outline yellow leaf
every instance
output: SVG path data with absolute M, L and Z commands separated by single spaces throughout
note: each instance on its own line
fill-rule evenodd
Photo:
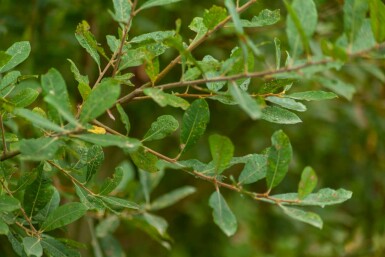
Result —
M 92 126 L 94 127 L 91 129 L 86 130 L 91 133 L 98 134 L 106 134 L 106 130 L 104 128 L 96 126 Z

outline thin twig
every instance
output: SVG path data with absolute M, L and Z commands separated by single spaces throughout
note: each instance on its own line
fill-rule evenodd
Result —
M 15 150 L 17 151 L 7 152 L 4 156 L 4 154 L 0 157 L 0 161 L 4 161 L 8 159 L 10 159 L 20 154 L 21 152 L 19 150 Z
M 219 94 L 212 93 L 208 94 L 197 94 L 179 93 L 174 93 L 173 95 L 184 98 L 207 98 L 215 96 L 218 96 Z M 281 92 L 279 93 L 275 93 L 257 94 L 250 94 L 251 97 L 264 97 L 275 96 L 280 97 L 284 94 Z M 138 96 L 133 99 L 133 101 L 136 101 L 150 99 L 152 98 L 149 96 Z

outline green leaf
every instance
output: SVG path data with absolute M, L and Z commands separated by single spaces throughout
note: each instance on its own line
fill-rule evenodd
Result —
M 109 234 L 107 234 L 107 235 L 99 239 L 101 247 L 105 255 L 103 256 L 114 257 L 126 257 L 126 254 L 125 254 L 123 249 L 122 248 L 120 241 L 116 239 L 113 235 Z
M 4 55 L 4 51 L 2 55 L 3 56 L 2 61 L 3 64 L 0 63 L 0 73 L 3 73 L 15 67 L 21 63 L 29 56 L 31 49 L 30 43 L 27 41 L 20 41 L 22 42 L 17 42 L 7 49 Z M 8 56 L 11 56 L 11 59 L 8 58 Z
M 88 76 L 84 75 L 81 75 L 76 65 L 71 59 L 66 59 L 70 62 L 71 68 L 70 66 L 71 71 L 74 75 L 76 81 L 80 84 L 84 84 L 89 85 L 89 80 Z
M 73 61 L 69 59 L 66 59 L 70 62 L 71 66 L 71 71 L 74 75 L 76 81 L 79 83 L 78 86 L 79 93 L 81 94 L 83 101 L 85 101 L 90 93 L 91 91 L 91 89 L 89 85 L 89 81 L 88 76 L 81 75 L 78 69 Z
M 289 165 L 292 158 L 292 148 L 289 139 L 285 133 L 281 130 L 274 132 L 271 138 L 272 143 L 272 147 L 269 148 L 267 152 L 267 168 L 266 179 L 268 190 L 269 192 L 273 188 L 277 186 L 283 179 L 288 171 Z
M 129 152 L 136 151 L 136 150 L 141 144 L 139 140 L 132 138 L 114 135 L 108 134 L 85 134 L 81 135 L 74 135 L 74 137 L 78 138 L 84 141 L 99 145 L 103 147 L 114 146 L 120 147 L 121 148 Z
M 357 37 L 359 31 L 366 17 L 366 14 L 368 10 L 368 1 L 366 0 L 345 0 L 344 3 L 343 11 L 344 13 L 343 17 L 344 21 L 344 29 L 347 36 L 348 42 L 350 44 L 352 44 Z
M 292 218 L 311 225 L 320 229 L 322 229 L 323 225 L 323 222 L 319 215 L 316 215 L 318 214 L 312 212 L 308 212 L 295 208 L 288 207 L 280 205 L 280 206 L 283 210 L 285 214 Z
M 192 147 L 204 133 L 206 129 L 207 123 L 209 122 L 210 116 L 209 108 L 207 102 L 203 99 L 196 99 L 185 112 L 183 116 L 180 139 L 182 146 L 183 151 L 185 151 Z
M 237 102 L 240 107 L 254 120 L 261 118 L 262 113 L 261 108 L 262 107 L 258 104 L 256 100 L 251 97 L 248 93 L 240 89 L 237 85 L 233 84 L 229 87 L 229 92 L 233 98 L 235 102 Z
M 24 257 L 26 256 L 25 254 L 23 245 L 22 245 L 20 236 L 18 234 L 14 233 L 10 232 L 12 233 L 8 233 L 7 236 L 8 240 L 12 246 L 12 248 L 15 252 L 17 254 L 20 256 Z
M 213 57 L 209 55 L 206 55 L 199 63 L 199 72 L 203 71 L 204 73 L 205 78 L 209 79 L 214 78 L 220 77 L 221 75 L 221 71 L 219 70 L 221 67 L 221 63 Z M 208 89 L 212 91 L 218 92 L 226 83 L 226 81 L 220 81 L 216 82 L 210 82 L 206 83 Z
M 243 35 L 244 33 L 241 21 L 239 17 L 239 15 L 234 4 L 233 0 L 226 0 L 224 1 L 226 8 L 227 8 L 230 15 L 234 24 L 235 29 L 238 35 Z
M 204 25 L 203 18 L 199 17 L 195 17 L 190 24 L 189 27 L 192 31 L 196 32 L 196 36 L 195 37 L 191 43 L 192 44 L 197 41 L 201 39 L 207 32 L 208 30 L 206 26 Z
M 37 161 L 53 159 L 57 151 L 61 145 L 61 143 L 58 138 L 54 138 L 42 137 L 43 138 L 31 139 L 24 139 L 20 140 L 20 151 L 22 155 L 23 159 Z
M 302 122 L 300 118 L 295 114 L 294 113 L 282 108 L 274 106 L 266 106 L 262 111 L 262 119 L 271 122 L 281 124 L 294 124 Z
M 100 190 L 99 194 L 106 195 L 107 195 L 113 191 L 114 191 L 121 182 L 124 174 L 123 171 L 124 170 L 120 168 L 116 168 L 112 178 L 107 178 L 105 182 L 103 184 Z
M 194 159 L 190 159 L 192 160 L 188 160 L 180 161 L 178 162 L 176 167 L 174 167 L 175 169 L 179 168 L 183 168 L 183 167 L 187 168 L 191 168 L 195 171 L 205 174 L 216 175 L 215 170 L 215 168 L 212 162 L 208 164 L 200 162 L 201 161 Z
M 306 91 L 302 92 L 299 92 L 286 95 L 286 97 L 298 100 L 313 101 L 327 100 L 332 99 L 337 97 L 337 95 L 331 92 L 319 91 Z
M 149 129 L 145 135 L 142 140 L 142 142 L 146 141 L 150 141 L 162 139 L 167 136 L 169 135 L 178 129 L 179 125 L 178 121 L 172 116 L 170 115 L 164 115 L 159 117 L 158 117 L 156 121 L 151 124 L 151 128 Z
M 76 126 L 78 124 L 72 112 L 72 107 L 70 103 L 65 81 L 61 75 L 57 70 L 52 68 L 45 74 L 41 78 L 43 93 L 47 96 L 43 99 L 52 106 L 55 110 L 55 112 L 60 114 L 69 122 Z
M 51 213 L 43 223 L 41 227 L 42 232 L 43 231 L 50 231 L 67 225 L 77 220 L 83 216 L 84 216 L 87 210 L 86 206 L 84 204 L 77 202 L 71 202 L 73 203 L 68 203 L 63 205 L 59 207 Z
M 146 55 L 145 64 L 145 69 L 146 73 L 150 79 L 153 85 L 157 79 L 157 77 L 159 73 L 159 58 L 157 57 L 154 58 L 148 57 L 150 55 Z
M 355 87 L 352 84 L 346 83 L 338 79 L 331 79 L 323 78 L 319 77 L 321 78 L 317 78 L 317 82 L 318 81 L 325 87 L 344 97 L 349 100 L 352 100 L 353 96 L 356 91 Z
M 127 50 L 123 56 L 122 56 L 120 65 L 119 66 L 119 71 L 121 71 L 125 69 L 130 67 L 134 67 L 139 66 L 143 64 L 146 56 L 146 53 L 145 48 L 141 47 L 140 48 L 132 49 Z
M 46 236 L 41 240 L 41 244 L 44 250 L 49 256 L 60 257 L 80 257 L 80 254 L 78 250 L 75 250 L 67 246 L 61 242 L 51 237 Z
M 139 10 L 141 10 L 157 6 L 161 6 L 177 2 L 182 1 L 180 0 L 147 0 L 145 3 L 140 6 Z
M 213 217 L 214 221 L 228 237 L 234 235 L 237 229 L 237 220 L 235 216 L 227 204 L 220 192 L 216 191 L 211 195 L 209 200 L 209 204 L 213 209 Z
M 96 235 L 99 239 L 100 238 L 104 237 L 115 232 L 115 230 L 119 227 L 120 221 L 118 217 L 118 216 L 113 215 L 109 215 L 104 219 L 99 222 L 95 229 Z
M 333 205 L 341 203 L 351 198 L 352 192 L 344 189 L 340 189 L 336 190 L 328 188 L 323 188 L 316 193 L 312 193 L 303 199 L 301 201 L 297 193 L 290 193 L 286 194 L 274 195 L 271 197 L 282 200 L 288 200 L 293 202 L 287 203 L 282 202 L 280 203 L 286 205 L 288 204 L 292 205 L 309 206 L 318 206 L 322 207 L 329 205 Z
M 90 31 L 90 27 L 86 20 L 85 22 L 84 20 L 80 23 L 79 23 L 76 29 L 75 36 L 79 43 L 91 56 L 95 61 L 99 67 L 100 69 L 100 58 L 99 53 L 100 53 L 108 59 L 105 54 L 103 49 L 99 45 L 96 41 L 94 36 Z
M 99 196 L 100 199 L 109 206 L 113 209 L 116 210 L 120 211 L 126 208 L 133 209 L 139 209 L 139 205 L 135 203 L 121 198 L 110 196 Z
M 214 5 L 208 10 L 205 10 L 205 12 L 203 16 L 203 23 L 208 30 L 210 30 L 214 28 L 222 21 L 227 18 L 227 12 L 225 8 Z
M 22 75 L 21 74 L 19 71 L 10 71 L 12 72 L 8 72 L 5 76 L 4 75 L 0 81 L 0 88 L 2 91 L 1 90 L 1 95 L 4 96 L 5 94 L 4 89 L 8 86 L 17 83 L 18 78 Z
M 0 235 L 5 235 L 9 234 L 9 227 L 4 221 L 0 219 Z
M 148 172 L 156 172 L 158 171 L 157 164 L 158 158 L 154 155 L 148 152 L 142 147 L 140 147 L 137 151 L 129 153 L 132 159 L 132 160 L 137 167 Z
M 281 106 L 282 107 L 292 110 L 303 112 L 307 110 L 306 106 L 301 103 L 295 101 L 295 100 L 288 98 L 283 97 L 270 96 L 266 98 L 264 98 L 268 101 Z
M 25 109 L 17 108 L 13 111 L 15 115 L 23 118 L 29 121 L 34 125 L 40 128 L 50 130 L 57 132 L 63 132 L 67 131 L 63 128 L 50 121 L 41 115 L 36 112 Z
M 251 51 L 247 52 L 247 54 L 244 53 L 242 48 L 238 47 L 235 47 L 231 52 L 230 58 L 225 61 L 222 65 L 221 73 L 228 73 L 228 75 L 234 75 L 254 70 L 255 62 L 253 53 Z M 246 78 L 248 79 L 239 79 L 235 81 L 238 86 L 244 91 L 247 91 L 249 83 L 250 83 L 250 78 Z
M 289 44 L 293 52 L 293 56 L 295 57 L 301 54 L 304 49 L 309 56 L 310 53 L 309 40 L 315 31 L 317 24 L 317 20 L 318 18 L 316 6 L 313 0 L 294 0 L 291 5 L 286 1 L 284 1 L 286 8 L 287 6 L 288 14 L 287 19 L 286 32 L 288 39 Z
M 132 163 L 127 161 L 124 161 L 118 165 L 115 169 L 115 173 L 122 173 L 122 177 L 121 180 L 114 190 L 113 192 L 117 192 L 115 193 L 121 192 L 126 190 L 130 182 L 134 179 L 135 175 L 135 169 Z
M 118 113 L 119 113 L 121 122 L 124 124 L 126 131 L 126 135 L 128 135 L 130 131 L 131 127 L 131 124 L 128 116 L 120 104 L 116 104 L 116 106 Z
M 40 239 L 33 237 L 26 237 L 24 238 L 23 239 L 23 244 L 25 253 L 29 256 L 39 257 L 43 255 L 43 249 L 40 242 Z
M 307 166 L 309 167 L 305 167 L 301 175 L 301 179 L 298 186 L 298 195 L 300 199 L 302 199 L 309 195 L 314 189 L 316 187 L 318 179 L 316 174 L 314 170 L 311 167 Z
M 184 109 L 182 110 L 186 110 L 189 106 L 189 103 L 185 100 L 184 99 L 174 95 L 163 92 L 161 89 L 155 88 L 147 88 L 143 90 L 144 94 L 149 96 L 158 104 L 162 107 L 164 107 L 168 105 L 174 107 L 179 108 L 177 107 Z
M 228 137 L 222 136 L 215 134 L 216 135 L 211 135 L 209 138 L 210 150 L 213 160 L 213 162 L 215 166 L 215 173 L 217 174 L 221 174 L 227 167 L 231 160 L 233 156 L 234 151 L 234 147 L 231 141 Z
M 382 25 L 385 24 L 385 4 L 380 0 L 369 0 L 370 15 L 371 27 L 375 38 L 378 43 L 382 43 L 385 39 L 385 27 Z
M 163 218 L 149 213 L 144 213 L 143 216 L 144 220 L 150 225 L 154 228 L 155 228 L 158 233 L 162 236 L 166 236 L 167 234 L 167 229 L 168 225 L 167 221 Z
M 86 173 L 86 178 L 85 182 L 88 183 L 100 167 L 102 164 L 104 160 L 104 155 L 103 148 L 98 145 L 94 145 L 88 149 L 86 160 L 85 160 L 87 168 Z
M 0 212 L 11 212 L 20 209 L 20 202 L 15 198 L 11 197 L 7 195 L 1 195 L 0 198 Z
M 55 187 L 51 187 L 53 188 L 53 192 L 49 200 L 48 200 L 46 205 L 34 216 L 34 220 L 41 222 L 45 221 L 46 219 L 49 215 L 51 213 L 59 206 L 60 202 L 60 195 L 58 191 Z
M 323 54 L 327 56 L 331 56 L 333 59 L 343 61 L 341 62 L 346 62 L 348 58 L 346 46 L 342 46 L 337 43 L 334 43 L 334 44 L 326 40 L 321 40 L 321 47 Z
M 38 175 L 34 182 L 26 187 L 24 195 L 23 206 L 28 216 L 31 217 L 39 211 L 41 210 L 50 202 L 55 191 L 52 185 L 52 181 L 44 174 L 42 169 L 42 165 L 39 165 L 37 169 L 33 171 L 38 173 Z
M 85 189 L 78 185 L 79 184 L 74 183 L 74 188 L 75 186 L 76 193 L 79 198 L 80 201 L 87 209 L 92 210 L 104 211 L 105 207 L 105 206 L 101 199 L 100 199 L 93 195 L 89 194 Z
M 142 34 L 131 39 L 130 42 L 131 43 L 142 43 L 148 41 L 159 42 L 157 43 L 163 42 L 167 39 L 175 36 L 176 32 L 174 30 L 170 30 L 168 31 L 158 31 Z
M 280 20 L 280 11 L 279 9 L 271 11 L 272 10 L 264 9 L 258 15 L 253 17 L 250 21 L 242 19 L 240 21 L 243 28 L 247 27 L 249 28 L 266 26 L 275 24 L 276 23 Z
M 369 19 L 364 19 L 363 23 L 357 33 L 357 35 L 351 46 L 351 49 L 350 49 L 352 53 L 359 53 L 366 50 L 370 49 L 376 46 L 376 42 L 371 28 L 370 21 Z
M 247 160 L 243 170 L 242 171 L 238 179 L 239 184 L 250 184 L 258 181 L 266 177 L 267 167 L 267 155 L 253 154 L 251 158 Z
M 127 85 L 132 87 L 136 87 L 135 86 L 131 81 L 131 79 L 136 75 L 133 73 L 125 73 L 121 75 L 115 75 L 114 78 L 116 80 L 122 85 Z
M 172 205 L 184 198 L 196 192 L 196 188 L 189 186 L 186 186 L 179 188 L 172 191 L 161 196 L 156 199 L 151 203 L 150 210 L 158 210 L 163 209 Z
M 160 168 L 159 172 L 151 173 L 148 172 L 141 169 L 138 170 L 141 188 L 146 202 L 149 206 L 150 202 L 150 196 L 151 192 L 155 189 L 164 175 L 164 170 Z
M 37 176 L 37 173 L 33 171 L 29 171 L 22 174 L 20 178 L 19 178 L 17 182 L 17 186 L 14 188 L 11 189 L 15 192 L 18 192 L 22 190 L 23 190 L 35 180 Z
M 127 23 L 129 19 L 131 12 L 131 6 L 129 1 L 125 0 L 113 0 L 114 11 L 115 11 L 114 15 L 113 15 L 115 20 L 119 22 L 122 22 Z
M 1 66 L 0 70 L 11 60 L 12 56 L 3 51 L 0 51 L 0 68 Z
M 19 90 L 17 93 L 7 97 L 7 100 L 17 107 L 24 107 L 28 106 L 33 103 L 36 99 L 38 97 L 39 93 L 38 91 L 31 88 L 26 88 Z
M 102 114 L 108 109 L 114 105 L 120 94 L 120 85 L 115 80 L 109 79 L 104 81 L 97 85 L 97 87 L 93 89 L 87 98 L 82 107 L 79 117 L 80 123 L 84 124 L 96 118 Z

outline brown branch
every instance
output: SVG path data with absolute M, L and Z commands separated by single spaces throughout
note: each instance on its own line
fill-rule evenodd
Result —
M 208 94 L 197 94 L 179 93 L 174 93 L 173 95 L 184 98 L 207 98 L 219 95 L 219 94 L 212 93 Z M 279 93 L 275 93 L 257 94 L 250 94 L 251 97 L 265 97 L 274 96 L 281 97 L 284 93 L 285 92 L 281 92 Z M 152 98 L 149 96 L 138 96 L 133 99 L 133 101 L 136 101 L 150 99 Z
M 0 161 L 4 161 L 8 159 L 10 159 L 20 154 L 21 152 L 19 150 L 15 150 L 17 151 L 8 152 L 5 154 L 4 154 L 0 157 Z
M 245 73 L 237 74 L 229 76 L 225 76 L 210 78 L 201 79 L 189 81 L 182 81 L 163 84 L 156 87 L 160 89 L 164 90 L 181 87 L 193 86 L 195 85 L 208 83 L 215 82 L 228 81 L 240 79 L 245 78 L 259 78 L 266 77 L 287 72 L 291 72 L 300 70 L 304 68 L 316 65 L 321 65 L 333 61 L 332 59 L 324 59 L 324 60 L 313 62 L 308 62 L 304 64 L 293 67 L 288 67 L 282 68 L 278 70 L 270 70 L 258 72 Z M 126 96 L 127 98 L 124 97 L 118 100 L 118 103 L 122 103 L 134 99 L 138 95 L 142 93 L 145 87 L 141 87 L 136 89 Z
M 270 70 L 258 72 L 245 73 L 237 74 L 229 76 L 223 76 L 206 79 L 201 79 L 189 81 L 182 81 L 169 83 L 157 86 L 162 90 L 193 85 L 209 83 L 214 82 L 229 81 L 236 80 L 244 78 L 261 78 L 283 73 L 297 71 L 307 67 L 325 64 L 334 60 L 330 59 L 324 59 L 324 60 L 313 62 L 309 62 L 293 67 L 288 67 L 282 68 L 278 70 Z

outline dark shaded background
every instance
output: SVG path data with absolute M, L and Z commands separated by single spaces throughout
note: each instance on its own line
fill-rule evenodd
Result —
M 237 108 L 210 102 L 211 118 L 207 134 L 218 133 L 229 136 L 236 146 L 236 156 L 260 151 L 270 144 L 269 139 L 274 130 L 281 128 L 289 135 L 294 149 L 294 158 L 289 175 L 276 193 L 295 191 L 303 167 L 310 164 L 319 175 L 319 187 L 344 188 L 353 191 L 353 198 L 344 204 L 324 209 L 315 209 L 324 219 L 324 229 L 320 230 L 289 219 L 273 206 L 249 200 L 231 192 L 223 191 L 239 221 L 239 229 L 234 237 L 228 238 L 212 223 L 211 210 L 206 203 L 213 189 L 212 185 L 176 171 L 168 172 L 153 195 L 160 194 L 183 185 L 194 185 L 199 192 L 172 207 L 158 213 L 170 223 L 169 233 L 175 240 L 172 250 L 168 251 L 144 233 L 129 224 L 125 224 L 117 232 L 117 236 L 124 246 L 128 256 L 171 256 L 175 257 L 254 256 L 385 256 L 385 140 L 385 79 L 383 61 L 353 60 L 340 71 L 339 77 L 356 86 L 357 92 L 351 102 L 341 98 L 334 100 L 308 104 L 308 112 L 298 114 L 304 123 L 289 126 L 276 125 L 263 121 L 253 122 Z M 112 20 L 106 9 L 112 9 L 112 2 L 103 0 L 0 0 L 0 49 L 4 50 L 16 41 L 27 40 L 31 42 L 32 52 L 30 57 L 21 68 L 23 74 L 43 74 L 53 66 L 62 73 L 73 96 L 73 101 L 78 103 L 79 97 L 66 58 L 72 59 L 78 66 L 83 74 L 88 74 L 91 82 L 96 80 L 97 67 L 78 44 L 74 36 L 76 25 L 83 20 L 87 20 L 99 42 L 105 45 L 105 35 L 115 35 L 118 26 Z M 144 11 L 135 21 L 130 35 L 159 30 L 174 29 L 176 18 L 182 17 L 182 33 L 186 38 L 194 35 L 186 28 L 194 16 L 202 16 L 204 8 L 208 8 L 213 4 L 222 5 L 220 1 L 203 1 L 185 0 L 163 8 L 155 8 Z M 125 107 L 132 124 L 132 136 L 141 136 L 159 115 L 169 113 L 181 118 L 182 112 L 169 108 L 159 108 L 153 102 L 134 102 Z M 315 40 L 336 38 L 343 31 L 341 1 L 317 1 L 320 18 Z M 225 59 L 237 40 L 221 31 L 193 54 L 198 59 L 209 53 L 219 59 Z M 272 41 L 275 36 L 282 41 L 284 49 L 286 39 L 283 20 L 272 27 L 254 30 L 252 38 L 257 42 Z M 281 15 L 285 17 L 285 9 L 281 1 L 260 1 L 243 16 L 250 17 L 264 8 L 281 9 Z M 102 176 L 108 174 L 124 157 L 112 151 L 107 151 Z M 209 161 L 207 138 L 203 138 L 190 154 L 204 161 Z M 161 152 L 174 157 L 177 152 L 177 137 L 170 139 L 167 144 L 151 145 Z M 274 52 L 273 45 L 267 44 L 260 48 L 266 53 L 266 62 L 273 64 Z M 293 86 L 298 89 L 317 88 L 321 85 L 300 81 Z M 175 52 L 167 52 L 161 59 L 162 67 L 174 56 Z M 69 231 L 75 238 L 85 234 L 78 231 L 85 228 L 80 226 Z M 264 183 L 254 185 L 253 189 L 260 192 L 265 190 Z M 136 83 L 141 84 L 140 70 L 132 70 L 138 75 Z M 175 79 L 170 75 L 165 81 Z M 261 82 L 255 81 L 255 88 Z

